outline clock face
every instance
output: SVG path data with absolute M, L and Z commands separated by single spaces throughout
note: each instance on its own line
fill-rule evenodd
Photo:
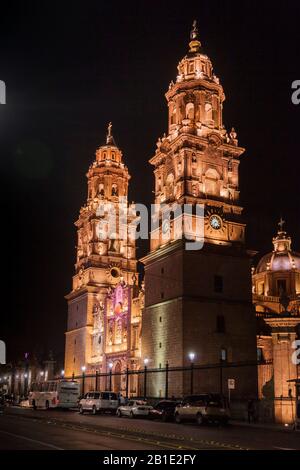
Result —
M 222 226 L 222 221 L 220 217 L 216 215 L 212 215 L 210 218 L 209 222 L 211 227 L 215 230 L 219 230 Z

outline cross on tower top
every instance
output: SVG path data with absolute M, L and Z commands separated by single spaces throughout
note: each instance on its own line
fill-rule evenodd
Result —
M 112 122 L 109 122 L 107 130 L 107 134 L 106 141 L 107 144 L 111 144 L 115 145 L 114 140 L 112 133 Z
M 278 225 L 280 228 L 281 233 L 283 231 L 283 227 L 285 223 L 285 222 L 281 216 L 279 223 L 278 224 Z

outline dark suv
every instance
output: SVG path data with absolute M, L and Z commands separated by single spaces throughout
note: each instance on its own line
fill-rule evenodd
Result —
M 153 419 L 158 418 L 162 420 L 163 421 L 170 421 L 174 419 L 174 415 L 175 409 L 178 404 L 179 403 L 173 400 L 164 400 L 159 402 L 156 406 L 155 405 L 151 411 L 150 409 L 150 417 L 155 418 Z

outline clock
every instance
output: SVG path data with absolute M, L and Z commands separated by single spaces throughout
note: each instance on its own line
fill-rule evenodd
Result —
M 210 226 L 215 230 L 219 230 L 222 226 L 222 218 L 215 214 L 210 217 L 209 222 Z

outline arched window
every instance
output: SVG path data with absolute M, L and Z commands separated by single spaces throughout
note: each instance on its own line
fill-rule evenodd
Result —
M 192 120 L 194 119 L 194 104 L 192 103 L 188 103 L 186 106 L 186 118 Z
M 114 196 L 118 196 L 118 188 L 117 184 L 113 184 L 112 186 L 112 190 L 111 195 Z
M 104 185 L 105 184 L 101 183 L 99 185 L 99 193 L 100 197 L 104 197 Z
M 208 169 L 205 174 L 205 191 L 207 194 L 214 195 L 219 195 L 219 191 L 218 186 L 219 176 L 218 172 L 214 169 Z
M 112 154 L 112 160 L 115 160 L 115 152 L 112 152 L 111 156 Z
M 213 117 L 212 114 L 212 107 L 211 103 L 206 103 L 205 106 L 205 117 L 206 121 L 211 121 Z
M 171 119 L 171 124 L 176 124 L 176 108 L 174 107 L 172 112 Z

